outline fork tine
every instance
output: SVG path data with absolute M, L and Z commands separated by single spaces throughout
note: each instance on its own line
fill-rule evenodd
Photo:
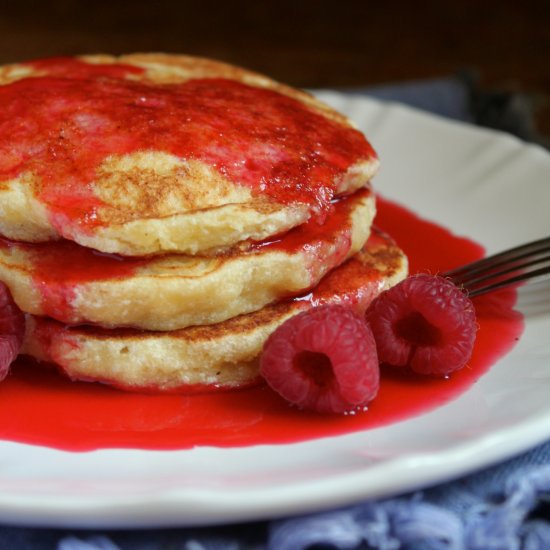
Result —
M 527 280 L 538 281 L 550 278 L 550 236 L 497 254 L 459 267 L 442 274 L 467 291 L 470 297 L 478 296 L 501 288 Z
M 476 261 L 470 263 L 445 272 L 443 276 L 450 277 L 456 282 L 464 282 L 476 274 L 487 272 L 490 270 L 495 270 L 503 265 L 513 265 L 513 263 L 525 258 L 531 257 L 535 257 L 540 254 L 550 251 L 550 236 L 530 243 L 513 248 L 480 260 Z
M 497 279 L 497 281 L 491 284 L 487 284 L 476 288 L 475 286 L 472 288 L 467 285 L 464 285 L 464 289 L 468 292 L 469 297 L 474 297 L 482 295 L 492 291 L 516 284 L 528 280 L 532 282 L 539 282 L 545 280 L 550 280 L 550 264 L 538 269 L 530 271 L 526 271 L 518 275 L 512 276 L 502 279 Z
M 456 277 L 451 277 L 455 283 L 460 283 L 461 285 L 471 287 L 489 280 L 499 278 L 508 275 L 512 276 L 513 273 L 524 273 L 526 268 L 531 268 L 531 273 L 534 267 L 541 265 L 550 264 L 550 251 L 543 256 L 536 255 L 523 258 L 523 260 L 504 261 L 494 265 L 491 265 L 484 269 L 477 269 L 469 273 L 464 273 L 460 276 Z

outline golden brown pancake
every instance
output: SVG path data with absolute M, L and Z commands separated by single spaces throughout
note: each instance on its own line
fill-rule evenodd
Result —
M 96 324 L 108 327 L 128 326 L 151 330 L 174 330 L 189 326 L 217 323 L 238 315 L 258 310 L 266 305 L 313 287 L 325 274 L 361 249 L 368 237 L 375 210 L 374 193 L 367 187 L 337 202 L 322 225 L 313 220 L 294 229 L 272 242 L 258 244 L 215 256 L 166 255 L 143 258 L 124 258 L 101 254 L 68 241 L 54 243 L 30 244 L 0 241 L 0 279 L 7 284 L 18 306 L 26 313 L 46 315 L 68 324 Z
M 257 382 L 259 359 L 263 345 L 270 334 L 288 318 L 310 308 L 325 304 L 341 304 L 349 306 L 362 314 L 375 296 L 404 278 L 407 273 L 407 261 L 402 251 L 387 237 L 374 234 L 359 253 L 326 276 L 310 294 L 268 306 L 256 312 L 239 316 L 217 324 L 168 332 L 153 332 L 128 329 L 102 329 L 95 327 L 70 327 L 46 318 L 29 316 L 23 352 L 45 362 L 57 364 L 71 379 L 104 382 L 127 389 L 160 391 L 179 390 L 189 391 L 238 388 Z
M 377 170 L 379 160 L 369 144 L 347 119 L 309 95 L 252 72 L 218 62 L 192 57 L 158 54 L 137 54 L 118 57 L 98 56 L 44 60 L 0 67 L 0 220 L 0 234 L 17 241 L 42 242 L 64 238 L 104 252 L 135 256 L 174 252 L 193 254 L 227 248 L 246 240 L 263 240 L 314 218 L 322 219 L 333 197 L 349 194 L 364 186 Z

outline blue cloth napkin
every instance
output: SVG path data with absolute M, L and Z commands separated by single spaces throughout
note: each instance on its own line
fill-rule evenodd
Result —
M 327 512 L 297 517 L 237 525 L 200 528 L 118 531 L 93 531 L 29 528 L 0 525 L 0 550 L 330 550 L 357 550 L 362 549 L 405 550 L 535 550 L 550 549 L 550 441 L 520 456 L 501 464 L 422 491 L 382 500 L 374 500 Z M 383 99 L 402 102 L 447 117 L 506 130 L 526 140 L 535 140 L 529 105 L 520 98 L 500 92 L 480 93 L 468 78 L 456 77 L 352 91 Z

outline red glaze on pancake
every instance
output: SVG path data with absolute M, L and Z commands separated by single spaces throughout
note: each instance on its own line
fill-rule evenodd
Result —
M 55 363 L 72 379 L 104 382 L 129 390 L 198 392 L 244 387 L 258 381 L 258 362 L 263 344 L 270 334 L 287 319 L 312 307 L 331 303 L 343 304 L 363 313 L 374 297 L 406 276 L 407 262 L 403 252 L 388 238 L 376 233 L 359 253 L 325 277 L 311 293 L 266 307 L 256 312 L 236 317 L 214 325 L 188 327 L 179 331 L 163 332 L 138 331 L 131 329 L 102 329 L 98 327 L 70 327 L 48 319 L 35 317 L 30 318 L 24 352 L 48 362 Z
M 114 63 L 100 65 L 71 58 L 57 58 L 28 64 L 40 74 L 0 86 L 0 180 L 6 181 L 26 173 L 33 173 L 39 180 L 38 193 L 42 202 L 47 205 L 53 225 L 61 232 L 63 224 L 69 223 L 85 229 L 102 224 L 102 201 L 94 192 L 94 181 L 99 167 L 108 157 L 143 151 L 162 151 L 186 160 L 198 160 L 212 167 L 235 184 L 246 186 L 256 195 L 268 196 L 280 204 L 307 203 L 313 212 L 321 213 L 327 208 L 347 170 L 356 163 L 376 158 L 375 152 L 362 134 L 349 126 L 324 116 L 292 97 L 276 91 L 225 78 L 197 78 L 178 83 L 160 84 L 148 81 L 135 66 Z
M 368 187 L 339 200 L 327 216 L 324 225 L 312 219 L 274 240 L 263 243 L 247 243 L 225 253 L 212 256 L 165 255 L 148 258 L 131 258 L 101 253 L 66 240 L 34 244 L 14 242 L 0 238 L 0 276 L 10 288 L 16 302 L 24 312 L 47 316 L 68 324 L 93 324 L 105 326 L 128 326 L 150 330 L 174 330 L 189 326 L 221 322 L 233 316 L 255 311 L 268 304 L 304 292 L 316 285 L 323 276 L 361 248 L 367 239 L 375 209 L 373 191 Z

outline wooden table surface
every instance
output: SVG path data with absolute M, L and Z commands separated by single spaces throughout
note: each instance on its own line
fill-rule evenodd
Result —
M 439 0 L 379 2 L 335 0 L 331 2 L 281 0 L 270 2 L 237 0 L 213 1 L 160 0 L 106 1 L 71 0 L 15 1 L 0 2 L 0 62 L 5 63 L 45 56 L 105 52 L 114 54 L 138 51 L 163 51 L 213 57 L 251 68 L 298 87 L 354 87 L 452 75 L 463 69 L 477 74 L 482 89 L 519 93 L 525 96 L 533 110 L 538 131 L 546 138 L 550 135 L 550 0 L 509 0 L 443 1 Z

